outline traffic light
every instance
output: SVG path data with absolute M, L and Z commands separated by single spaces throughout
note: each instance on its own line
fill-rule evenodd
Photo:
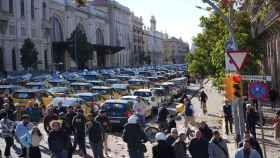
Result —
M 233 100 L 238 97 L 241 97 L 242 96 L 241 89 L 242 91 L 241 83 L 241 79 L 240 75 L 236 74 L 231 74 L 227 76 L 224 80 L 224 88 L 225 94 L 224 94 L 227 99 L 232 101 Z

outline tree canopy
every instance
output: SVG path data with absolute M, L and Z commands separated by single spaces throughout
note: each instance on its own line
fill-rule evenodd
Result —
M 221 17 L 217 14 L 213 12 L 208 18 L 204 16 L 200 18 L 200 26 L 204 30 L 196 36 L 193 40 L 194 44 L 196 47 L 194 53 L 187 55 L 188 71 L 192 76 L 213 77 L 215 82 L 217 86 L 221 84 L 225 75 L 225 42 L 229 39 L 229 35 L 228 30 Z M 233 21 L 234 21 L 233 25 L 239 49 L 245 49 L 250 51 L 250 58 L 241 73 L 246 74 L 253 72 L 260 72 L 259 66 L 261 57 L 263 52 L 258 46 L 256 41 L 252 38 L 251 31 L 250 16 L 246 11 L 238 10 L 235 12 Z M 227 9 L 223 9 L 224 13 L 228 14 Z
M 30 68 L 36 69 L 37 68 L 38 60 L 38 56 L 37 58 L 38 53 L 33 42 L 28 38 L 29 39 L 25 39 L 21 49 L 20 48 L 21 58 L 21 63 L 24 69 L 27 70 Z

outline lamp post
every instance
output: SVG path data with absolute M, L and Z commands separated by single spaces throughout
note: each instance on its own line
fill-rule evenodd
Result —
M 240 97 L 236 97 L 236 98 L 232 103 L 233 113 L 234 115 L 236 139 L 237 144 L 242 140 L 244 133 L 245 128 L 244 123 L 245 123 L 244 118 L 244 112 L 241 99 Z M 234 30 L 232 26 L 232 20 L 231 20 L 233 12 L 233 2 L 235 1 L 230 1 L 229 8 L 229 16 L 226 16 L 223 12 L 215 3 L 210 0 L 202 0 L 202 2 L 206 3 L 211 6 L 212 10 L 213 8 L 215 12 L 221 16 L 228 29 L 230 38 L 233 44 L 233 50 L 238 50 L 238 45 L 235 37 Z M 202 8 L 200 7 L 196 7 L 200 9 Z

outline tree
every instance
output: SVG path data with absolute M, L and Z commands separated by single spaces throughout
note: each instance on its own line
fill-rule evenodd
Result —
M 197 35 L 193 40 L 196 47 L 194 54 L 187 55 L 188 70 L 192 76 L 209 76 L 214 78 L 214 82 L 217 87 L 222 84 L 225 73 L 225 54 L 224 50 L 225 42 L 229 39 L 229 35 L 228 30 L 222 19 L 219 15 L 215 13 L 211 13 L 209 17 L 201 17 L 200 22 L 203 32 Z M 237 10 L 234 16 L 234 22 L 233 26 L 235 30 L 237 41 L 240 49 L 248 49 L 250 52 L 250 56 L 251 60 L 241 72 L 245 74 L 250 72 L 260 72 L 260 61 L 262 57 L 263 51 L 259 48 L 256 40 L 252 37 L 251 33 L 251 29 L 250 18 L 248 12 Z M 228 15 L 228 9 L 224 8 L 224 13 Z
M 72 46 L 69 50 L 71 58 L 75 61 L 78 66 L 79 69 L 83 69 L 87 67 L 86 66 L 89 60 L 93 58 L 93 50 L 92 45 L 88 42 L 87 37 L 84 31 L 82 31 L 78 26 L 72 33 L 69 39 L 66 40 L 70 43 L 72 43 L 73 48 Z
M 38 53 L 33 42 L 28 38 L 29 39 L 25 39 L 21 49 L 20 48 L 21 58 L 21 63 L 24 69 L 27 70 L 30 68 L 36 69 L 37 67 L 38 62 L 38 58 L 37 57 Z

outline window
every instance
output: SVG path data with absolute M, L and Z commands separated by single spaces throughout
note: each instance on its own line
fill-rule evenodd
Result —
M 11 35 L 15 35 L 16 30 L 14 29 L 16 29 L 15 26 L 16 25 L 10 25 L 9 28 L 9 34 Z
M 14 47 L 12 50 L 12 66 L 14 71 L 18 70 L 17 69 L 16 55 L 16 52 Z
M 25 15 L 25 5 L 24 0 L 21 0 L 20 4 L 21 16 L 22 17 L 26 16 Z
M 35 17 L 35 11 L 34 4 L 34 0 L 31 0 L 31 18 L 34 19 Z
M 36 37 L 36 29 L 34 27 L 31 31 L 32 35 L 32 37 Z
M 48 68 L 48 51 L 46 50 L 45 49 L 44 54 L 45 66 L 45 70 L 49 69 Z
M 21 36 L 26 36 L 26 30 L 24 26 L 22 26 L 21 29 Z
M 13 14 L 14 6 L 13 5 L 13 1 L 15 0 L 9 0 L 9 13 L 12 14 Z
M 43 2 L 42 5 L 42 9 L 43 7 L 42 13 L 43 19 L 46 19 L 47 13 L 47 6 L 46 2 Z

